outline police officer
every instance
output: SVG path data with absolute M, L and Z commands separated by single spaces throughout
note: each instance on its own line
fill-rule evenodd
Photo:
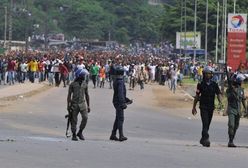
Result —
M 242 81 L 246 78 L 241 74 L 237 74 L 239 75 L 234 75 L 232 79 L 232 85 L 228 87 L 228 88 L 226 91 L 228 102 L 228 106 L 227 110 L 228 116 L 228 132 L 229 138 L 228 147 L 236 147 L 236 146 L 233 142 L 236 132 L 239 126 L 239 123 L 241 115 L 241 102 L 246 112 L 246 106 L 245 99 L 244 90 L 241 86 Z
M 222 105 L 221 98 L 221 92 L 217 83 L 213 81 L 212 80 L 213 75 L 213 71 L 212 67 L 208 66 L 206 66 L 203 71 L 203 79 L 201 83 L 198 83 L 197 87 L 196 94 L 193 105 L 192 112 L 193 115 L 196 115 L 197 112 L 196 107 L 198 101 L 200 101 L 200 112 L 202 123 L 202 136 L 200 141 L 200 145 L 201 144 L 206 147 L 210 147 L 209 135 L 208 133 L 213 114 L 214 108 L 215 95 L 217 95 L 220 105 Z
M 77 142 L 78 138 L 81 140 L 85 140 L 85 139 L 82 133 L 87 123 L 88 115 L 90 111 L 90 100 L 88 92 L 88 86 L 85 77 L 88 73 L 87 70 L 81 68 L 76 70 L 75 75 L 75 80 L 70 84 L 68 92 L 67 103 L 67 108 L 70 113 L 71 111 L 70 117 L 72 136 L 72 140 Z M 79 112 L 81 114 L 82 118 L 78 133 L 76 135 L 77 126 L 78 116 Z M 85 102 L 86 99 L 86 104 Z
M 124 109 L 128 108 L 127 107 L 127 104 L 131 104 L 133 100 L 128 100 L 130 99 L 126 98 L 126 89 L 124 81 L 124 69 L 122 66 L 118 65 L 116 66 L 115 67 L 114 72 L 115 76 L 113 84 L 114 93 L 113 98 L 113 104 L 115 108 L 116 112 L 116 116 L 113 127 L 112 133 L 110 137 L 110 140 L 120 141 L 124 141 L 127 140 L 127 136 L 126 138 L 123 133 L 124 113 Z M 119 139 L 116 135 L 118 129 L 119 133 Z

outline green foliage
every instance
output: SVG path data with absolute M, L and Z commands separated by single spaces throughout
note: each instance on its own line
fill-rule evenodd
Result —
M 152 6 L 148 5 L 147 0 L 55 0 L 20 0 L 15 2 L 15 6 L 19 11 L 13 15 L 13 39 L 18 40 L 24 40 L 28 29 L 28 34 L 43 34 L 47 28 L 48 33 L 64 33 L 68 39 L 75 37 L 88 40 L 92 39 L 107 40 L 116 40 L 122 43 L 128 43 L 131 41 L 158 42 L 160 39 L 160 18 L 162 11 L 162 6 Z M 4 30 L 4 13 L 1 9 L 0 22 L 0 35 L 2 35 Z M 6 5 L 9 7 L 9 0 L 1 0 L 2 3 L 0 7 Z M 31 17 L 27 17 L 27 15 L 22 9 L 28 10 L 32 15 Z M 39 28 L 34 28 L 34 24 L 39 25 Z
M 181 25 L 181 5 L 184 0 L 162 0 L 168 4 L 155 6 L 148 5 L 148 0 L 19 0 L 15 2 L 13 13 L 13 40 L 25 40 L 26 35 L 37 34 L 43 34 L 47 28 L 48 33 L 64 33 L 67 39 L 75 37 L 82 39 L 116 40 L 122 43 L 128 43 L 134 41 L 153 43 L 157 43 L 161 40 L 175 41 L 176 32 L 180 31 Z M 213 51 L 215 47 L 216 19 L 217 5 L 216 0 L 209 0 L 209 23 L 208 42 L 209 50 Z M 197 31 L 202 32 L 202 47 L 206 41 L 204 40 L 205 34 L 206 0 L 198 0 L 197 19 Z M 187 17 L 187 31 L 193 31 L 194 21 L 194 0 L 187 0 Z M 10 0 L 1 0 L 0 7 L 0 39 L 3 39 L 4 25 L 4 6 L 9 7 Z M 247 13 L 248 1 L 237 1 L 236 13 Z M 228 13 L 233 11 L 233 1 L 228 1 Z M 182 27 L 184 31 L 184 16 L 182 16 Z M 27 11 L 33 14 L 29 17 Z M 223 19 L 221 14 L 220 21 Z M 40 25 L 35 28 L 34 25 Z

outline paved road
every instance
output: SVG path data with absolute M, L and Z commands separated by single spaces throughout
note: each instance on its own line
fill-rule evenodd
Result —
M 96 168 L 112 168 L 116 167 L 123 168 L 208 168 L 227 168 L 231 167 L 246 168 L 248 163 L 247 157 L 248 153 L 248 125 L 246 120 L 242 120 L 237 135 L 237 139 L 235 142 L 241 147 L 234 149 L 230 149 L 226 147 L 227 141 L 227 119 L 219 116 L 215 117 L 211 129 L 210 134 L 212 143 L 210 148 L 204 148 L 199 145 L 200 131 L 201 127 L 200 123 L 199 116 L 195 117 L 185 114 L 185 110 L 190 112 L 190 109 L 174 109 L 175 113 L 183 112 L 183 115 L 173 115 L 169 109 L 154 107 L 150 107 L 149 98 L 153 98 L 150 86 L 144 92 L 138 91 L 128 92 L 129 97 L 134 98 L 135 102 L 125 112 L 125 134 L 129 139 L 125 142 L 113 142 L 108 140 L 110 135 L 114 117 L 114 109 L 111 103 L 112 95 L 112 90 L 107 89 L 90 89 L 92 112 L 90 113 L 87 127 L 84 133 L 86 141 L 73 142 L 64 136 L 66 123 L 64 116 L 66 113 L 66 102 L 67 88 L 53 88 L 46 92 L 30 98 L 19 100 L 15 105 L 8 108 L 0 110 L 0 159 L 1 167 L 6 168 Z

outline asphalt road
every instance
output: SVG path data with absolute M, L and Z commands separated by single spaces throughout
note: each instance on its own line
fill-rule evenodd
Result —
M 236 143 L 240 147 L 233 149 L 227 148 L 227 117 L 215 116 L 211 126 L 210 132 L 211 148 L 202 147 L 199 143 L 201 127 L 201 123 L 198 116 L 194 117 L 190 115 L 190 109 L 175 109 L 174 113 L 179 113 L 183 111 L 189 111 L 188 115 L 173 115 L 170 110 L 165 108 L 153 107 L 144 100 L 151 95 L 151 87 L 142 92 L 138 90 L 132 92 L 128 92 L 128 96 L 134 99 L 134 104 L 130 106 L 125 112 L 124 132 L 128 139 L 126 142 L 114 142 L 108 140 L 110 135 L 115 115 L 114 109 L 111 103 L 113 91 L 109 89 L 90 89 L 91 103 L 91 107 L 92 111 L 89 115 L 88 123 L 84 135 L 87 140 L 75 142 L 65 138 L 66 120 L 63 118 L 66 113 L 66 104 L 67 88 L 53 88 L 46 92 L 27 99 L 20 100 L 10 107 L 0 110 L 0 168 L 116 168 L 199 168 L 231 168 L 235 167 L 240 168 L 246 168 L 248 163 L 247 157 L 248 153 L 248 127 L 247 120 L 242 119 L 237 135 Z

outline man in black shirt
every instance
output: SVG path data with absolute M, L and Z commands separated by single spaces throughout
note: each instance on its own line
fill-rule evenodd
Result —
M 200 111 L 202 123 L 202 136 L 200 142 L 203 146 L 208 147 L 210 146 L 209 136 L 208 132 L 209 128 L 212 118 L 215 105 L 214 104 L 215 99 L 215 95 L 217 95 L 218 100 L 221 105 L 222 105 L 221 98 L 221 92 L 217 83 L 213 81 L 212 80 L 213 75 L 213 71 L 212 67 L 208 66 L 204 68 L 203 73 L 203 81 L 197 85 L 196 95 L 194 101 L 192 111 L 192 115 L 196 115 L 197 112 L 196 107 L 197 102 L 200 101 Z

